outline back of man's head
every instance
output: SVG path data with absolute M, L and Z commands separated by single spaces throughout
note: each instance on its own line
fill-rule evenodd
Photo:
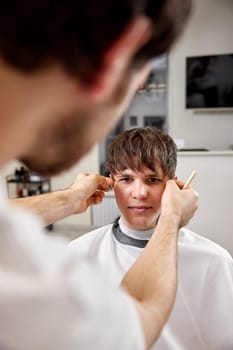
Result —
M 56 61 L 62 64 L 68 73 L 81 79 L 86 82 L 90 81 L 103 64 L 103 55 L 107 50 L 119 37 L 132 20 L 141 15 L 150 19 L 153 33 L 150 40 L 136 55 L 133 67 L 143 64 L 149 59 L 167 51 L 183 29 L 190 12 L 191 0 L 84 0 L 42 0 L 38 1 L 26 0 L 13 0 L 0 2 L 0 54 L 2 58 L 19 69 L 29 72 L 33 71 L 52 61 Z
M 118 172 L 120 172 L 129 169 L 136 171 L 141 171 L 145 168 L 151 169 L 152 171 L 156 171 L 156 167 L 160 167 L 163 172 L 163 174 L 169 178 L 174 178 L 177 160 L 177 148 L 175 143 L 169 135 L 154 127 L 147 127 L 145 128 L 136 128 L 128 130 L 119 135 L 110 145 L 108 151 L 108 157 L 107 168 L 113 176 Z

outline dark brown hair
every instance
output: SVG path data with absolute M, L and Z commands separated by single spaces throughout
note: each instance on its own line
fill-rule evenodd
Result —
M 70 0 L 11 0 L 0 2 L 0 54 L 8 63 L 13 65 L 17 68 L 29 72 L 34 71 L 50 60 L 55 60 L 62 63 L 67 72 L 78 77 L 84 81 L 89 81 L 101 66 L 103 54 L 106 50 L 119 36 L 130 21 L 137 16 L 143 15 L 150 18 L 154 29 L 151 39 L 137 54 L 134 61 L 136 66 L 168 50 L 182 30 L 190 12 L 191 0 Z
M 156 168 L 160 167 L 164 175 L 170 178 L 174 178 L 177 161 L 177 148 L 175 143 L 169 135 L 154 127 L 147 127 L 145 128 L 136 128 L 128 130 L 119 135 L 110 145 L 108 149 L 108 155 L 107 168 L 113 176 L 118 172 L 120 172 L 129 169 L 136 171 L 141 171 L 146 167 L 156 172 Z

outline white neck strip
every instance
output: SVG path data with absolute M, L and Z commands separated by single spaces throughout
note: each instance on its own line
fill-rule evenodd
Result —
M 154 229 L 147 230 L 143 231 L 134 230 L 129 228 L 123 223 L 122 218 L 121 216 L 119 220 L 119 225 L 122 232 L 126 235 L 133 238 L 140 240 L 149 240 L 153 233 L 154 233 Z

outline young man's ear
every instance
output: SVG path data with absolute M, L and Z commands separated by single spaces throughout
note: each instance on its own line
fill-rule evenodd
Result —
M 112 181 L 111 189 L 113 189 L 114 185 L 114 177 L 110 172 L 109 177 L 110 179 L 111 177 Z
M 152 32 L 150 20 L 148 18 L 140 16 L 134 19 L 126 28 L 120 36 L 107 51 L 104 56 L 102 67 L 93 80 L 86 89 L 91 99 L 95 100 L 100 102 L 111 95 L 119 81 L 123 79 L 132 60 L 132 59 L 139 49 L 146 44 L 150 37 Z

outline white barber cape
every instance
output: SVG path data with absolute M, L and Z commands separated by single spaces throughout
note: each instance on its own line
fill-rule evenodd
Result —
M 0 350 L 7 350 L 127 350 L 144 349 L 144 340 L 138 316 L 129 297 L 122 291 L 114 286 L 93 264 L 85 260 L 68 254 L 67 242 L 56 239 L 49 239 L 41 230 L 42 223 L 34 216 L 10 206 L 1 199 L 0 204 Z
M 180 230 L 178 244 L 178 287 L 175 305 L 167 323 L 153 349 L 160 350 L 233 350 L 233 260 L 227 251 L 213 242 L 185 228 Z M 70 243 L 70 247 L 77 253 L 87 255 L 95 259 L 103 266 L 115 285 L 119 285 L 123 276 L 139 255 L 143 249 L 117 241 L 112 231 L 113 224 L 110 224 L 84 235 Z M 120 219 L 120 228 L 127 236 L 137 240 L 148 239 L 152 233 L 152 231 L 136 232 L 125 227 Z

